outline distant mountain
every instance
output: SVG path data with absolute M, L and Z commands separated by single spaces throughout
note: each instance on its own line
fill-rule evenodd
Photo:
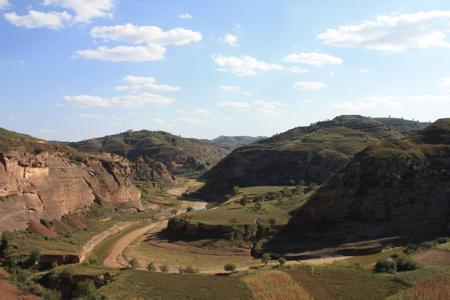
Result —
M 388 125 L 397 129 L 404 134 L 408 134 L 418 130 L 422 129 L 431 123 L 425 122 L 421 122 L 412 120 L 408 120 L 401 118 L 392 118 L 388 117 L 390 118 L 374 118 L 374 120 L 378 121 L 384 124 Z
M 293 181 L 297 183 L 302 180 L 308 183 L 322 183 L 333 174 L 342 168 L 352 159 L 354 155 L 366 147 L 377 143 L 387 138 L 403 138 L 402 134 L 396 129 L 370 118 L 359 116 L 340 116 L 330 121 L 319 122 L 306 127 L 298 127 L 285 132 L 240 148 L 235 150 L 209 171 L 203 177 L 206 181 L 206 185 L 199 191 L 202 196 L 212 195 L 218 199 L 231 191 L 233 186 L 270 185 L 286 185 Z
M 353 251 L 364 250 L 369 252 L 400 243 L 417 243 L 425 239 L 429 240 L 436 236 L 447 235 L 450 227 L 450 118 L 438 120 L 405 140 L 387 140 L 377 145 L 371 146 L 361 152 L 342 170 L 325 183 L 313 197 L 300 209 L 295 213 L 290 223 L 283 233 L 266 246 L 266 250 L 281 254 L 288 253 L 292 256 L 299 256 L 306 251 L 336 247 L 337 251 Z M 359 246 L 349 246 L 349 243 L 359 243 Z M 320 250 L 323 255 L 331 254 Z
M 31 221 L 39 223 L 40 219 L 51 220 L 59 220 L 63 215 L 88 210 L 95 203 L 117 208 L 127 208 L 141 209 L 140 192 L 130 181 L 131 167 L 129 161 L 122 157 L 107 155 L 88 155 L 64 145 L 52 143 L 29 136 L 2 129 L 0 129 L 0 232 L 8 230 L 25 229 Z
M 114 135 L 91 139 L 75 143 L 70 143 L 69 145 L 81 151 L 88 152 L 105 152 L 112 153 L 123 156 L 136 163 L 139 175 L 149 179 L 171 181 L 171 174 L 177 175 L 194 176 L 201 174 L 208 170 L 230 152 L 213 144 L 209 141 L 190 138 L 184 138 L 160 131 L 151 131 L 143 130 L 141 131 L 129 131 Z
M 220 136 L 210 141 L 214 144 L 219 147 L 224 148 L 230 150 L 251 144 L 257 141 L 267 138 L 267 137 L 260 136 L 256 137 L 246 136 Z

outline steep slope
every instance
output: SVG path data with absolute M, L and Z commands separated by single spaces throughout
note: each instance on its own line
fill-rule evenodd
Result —
M 368 148 L 357 155 L 348 165 L 325 184 L 309 202 L 298 211 L 285 231 L 268 245 L 266 249 L 280 253 L 295 253 L 327 247 L 334 247 L 348 243 L 360 242 L 377 239 L 384 239 L 368 247 L 367 251 L 394 243 L 416 241 L 450 233 L 450 119 L 441 119 L 409 138 L 402 140 L 389 140 Z
M 30 221 L 60 219 L 63 215 L 88 209 L 96 202 L 118 208 L 140 208 L 140 193 L 130 182 L 131 167 L 127 160 L 117 156 L 105 155 L 101 157 L 87 156 L 65 146 L 52 144 L 30 137 L 1 129 L 0 134 L 0 205 L 0 232 L 7 230 L 20 229 L 25 229 Z
M 394 118 L 388 117 L 390 118 L 375 118 L 373 119 L 382 123 L 395 128 L 404 134 L 411 134 L 418 130 L 422 129 L 428 125 L 431 123 L 429 123 L 416 121 L 412 120 L 408 120 L 401 118 Z
M 201 140 L 188 138 L 184 138 L 160 131 L 143 131 L 129 131 L 115 135 L 107 136 L 101 138 L 97 138 L 70 144 L 73 147 L 81 151 L 90 152 L 105 152 L 112 153 L 123 156 L 134 162 L 138 163 L 140 167 L 143 171 L 143 175 L 148 174 L 153 174 L 151 177 L 164 179 L 168 181 L 172 180 L 170 173 L 177 175 L 191 175 L 200 174 L 209 169 L 213 166 L 228 153 L 228 151 L 218 147 L 206 140 Z
M 235 150 L 225 158 L 205 175 L 206 185 L 200 192 L 204 195 L 213 195 L 220 197 L 231 191 L 232 186 L 271 185 L 285 185 L 292 181 L 296 182 L 303 180 L 307 183 L 322 183 L 334 173 L 343 167 L 358 152 L 370 145 L 375 144 L 388 137 L 399 138 L 403 136 L 395 129 L 369 118 L 358 116 L 340 116 L 330 121 L 320 122 L 307 127 L 298 127 L 278 135 Z
M 248 145 L 260 140 L 267 138 L 267 137 L 260 136 L 256 137 L 246 136 L 220 136 L 210 141 L 216 146 L 230 150 L 233 150 L 240 147 Z

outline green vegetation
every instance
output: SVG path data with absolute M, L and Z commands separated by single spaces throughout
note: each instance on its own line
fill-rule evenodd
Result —
M 114 281 L 100 288 L 99 293 L 109 299 L 173 299 L 219 299 L 252 299 L 251 293 L 245 284 L 235 277 L 230 276 L 226 277 L 220 276 L 205 276 L 192 274 L 188 276 L 177 274 L 169 274 L 131 270 L 122 272 L 116 277 Z
M 261 258 L 262 264 L 263 262 L 266 266 L 271 260 L 271 256 L 267 253 L 264 253 Z
M 236 266 L 234 264 L 228 263 L 224 265 L 224 270 L 227 272 L 234 273 L 236 269 Z
M 282 267 L 286 264 L 287 260 L 283 257 L 279 257 L 281 258 L 277 258 L 279 259 L 277 260 L 280 266 L 281 267 Z

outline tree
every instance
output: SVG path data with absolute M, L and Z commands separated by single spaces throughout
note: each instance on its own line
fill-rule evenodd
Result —
M 238 194 L 240 191 L 239 186 L 234 186 L 233 188 L 233 192 L 234 194 Z
M 283 257 L 279 257 L 281 258 L 278 258 L 278 262 L 281 268 L 282 267 L 285 265 L 286 261 L 287 260 Z
M 271 226 L 273 227 L 276 223 L 276 219 L 272 218 L 271 217 L 268 221 Z
M 231 273 L 235 272 L 236 268 L 236 266 L 235 265 L 231 263 L 228 263 L 224 265 L 224 270 Z
M 245 207 L 248 201 L 248 200 L 247 196 L 243 196 L 240 200 L 240 205 Z
M 39 251 L 40 250 L 32 250 L 26 262 L 26 265 L 29 267 L 34 267 L 38 264 L 39 264 L 40 259 L 41 255 Z
M 271 258 L 271 257 L 268 253 L 264 253 L 261 258 L 261 261 L 266 265 L 270 262 Z
M 289 185 L 294 186 L 295 185 L 295 181 L 292 179 L 291 179 L 288 181 Z
M 396 264 L 393 260 L 387 260 L 383 258 L 382 258 L 378 260 L 377 261 L 374 267 L 374 271 L 379 273 L 384 272 L 394 273 L 397 269 Z
M 149 263 L 147 266 L 147 270 L 151 272 L 155 272 L 156 270 L 156 268 L 153 262 Z
M 81 298 L 82 299 L 97 299 L 97 290 L 95 284 L 93 280 L 83 280 L 77 284 L 75 289 L 72 293 L 72 298 L 77 299 Z
M 166 265 L 161 265 L 159 268 L 162 273 L 167 273 L 169 271 L 169 267 Z
M 131 268 L 136 269 L 139 265 L 139 263 L 137 259 L 135 258 L 134 258 L 129 262 L 131 267 Z

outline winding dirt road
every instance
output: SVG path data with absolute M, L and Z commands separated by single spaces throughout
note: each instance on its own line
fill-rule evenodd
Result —
M 127 247 L 140 237 L 146 233 L 153 230 L 160 230 L 166 226 L 167 220 L 157 222 L 153 223 L 135 230 L 125 235 L 118 240 L 112 247 L 109 252 L 108 256 L 103 260 L 103 265 L 107 267 L 116 268 L 128 267 L 129 263 L 125 257 L 124 257 L 123 253 Z

